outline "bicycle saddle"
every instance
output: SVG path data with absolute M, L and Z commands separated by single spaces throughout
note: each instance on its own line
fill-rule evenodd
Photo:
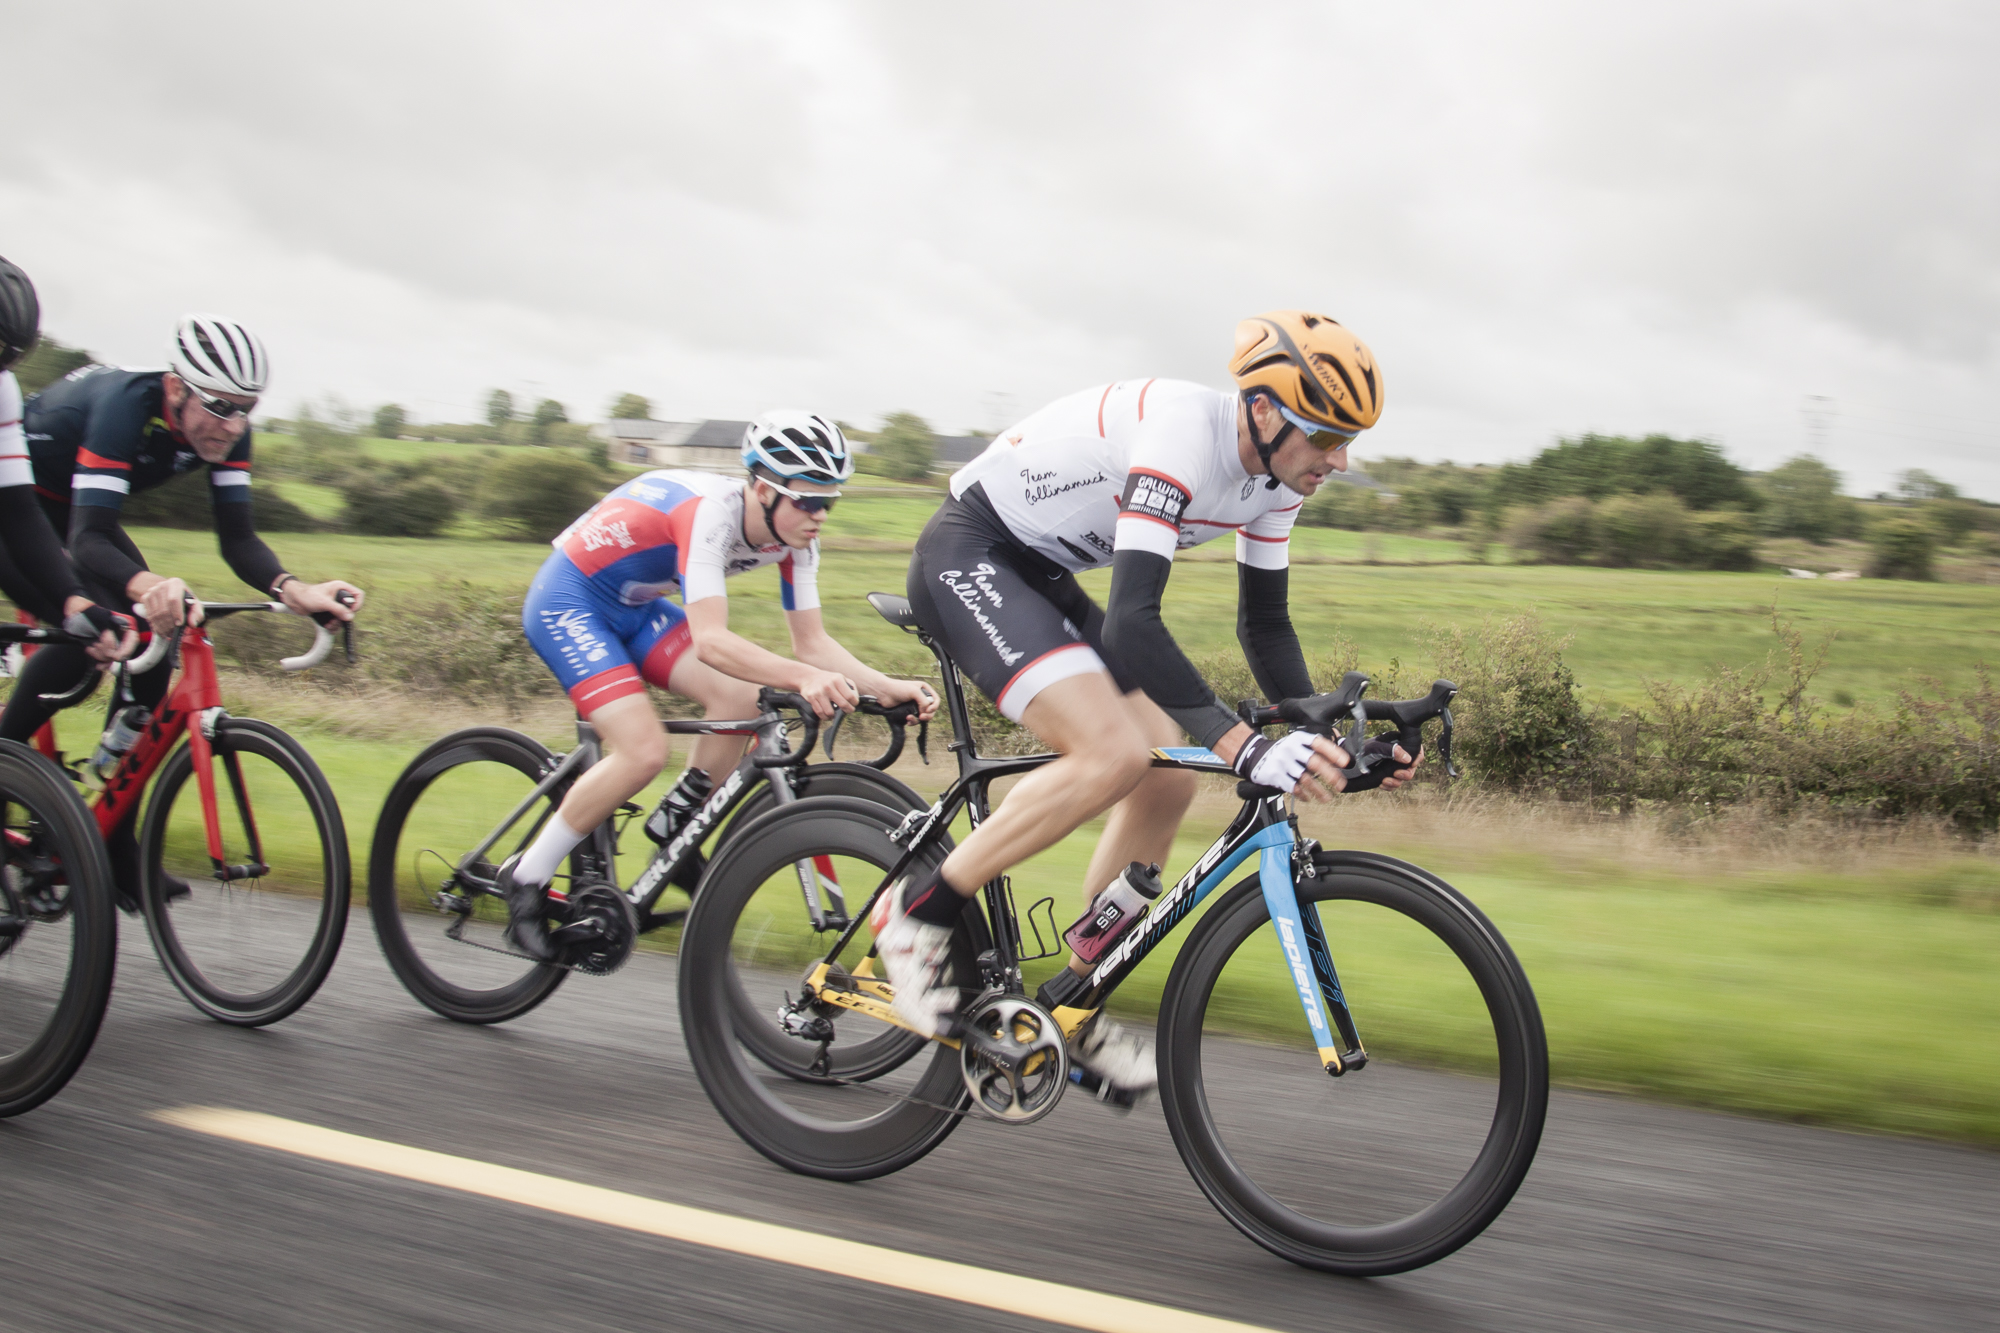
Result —
M 898 627 L 907 630 L 915 630 L 916 624 L 911 606 L 906 597 L 882 592 L 867 593 L 867 600 L 885 620 Z

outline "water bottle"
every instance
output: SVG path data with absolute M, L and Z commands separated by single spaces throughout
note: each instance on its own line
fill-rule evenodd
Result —
M 151 711 L 143 705 L 133 704 L 115 714 L 110 725 L 102 735 L 99 744 L 84 769 L 86 784 L 93 788 L 101 788 L 116 770 L 123 757 L 130 751 L 150 721 Z
M 700 808 L 713 789 L 712 779 L 703 770 L 690 766 L 683 773 L 675 785 L 664 797 L 644 826 L 644 831 L 655 843 L 663 846 L 670 842 Z
M 1149 902 L 1160 895 L 1159 865 L 1147 866 L 1135 861 L 1095 897 L 1086 911 L 1065 933 L 1065 939 L 1077 958 L 1087 964 L 1094 964 L 1122 938 L 1142 916 Z

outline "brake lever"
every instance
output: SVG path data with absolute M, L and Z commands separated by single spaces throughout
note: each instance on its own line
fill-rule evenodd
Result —
M 1450 709 L 1446 707 L 1441 712 L 1441 729 L 1439 737 L 1440 757 L 1444 764 L 1447 777 L 1456 778 L 1460 775 L 1451 758 L 1451 747 L 1454 728 L 1454 723 Z
M 350 619 L 341 621 L 344 657 L 347 665 L 355 665 L 357 660 L 353 644 L 353 623 Z M 345 607 L 352 607 L 355 600 L 354 594 L 343 589 L 335 594 L 335 600 Z
M 917 745 L 921 760 L 926 766 L 930 765 L 927 748 L 929 719 L 924 719 L 919 722 L 919 730 Z

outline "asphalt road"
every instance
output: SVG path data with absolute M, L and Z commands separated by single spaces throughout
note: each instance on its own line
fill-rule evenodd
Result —
M 2000 1156 L 1964 1149 L 1819 1131 L 1577 1094 L 1557 1095 L 1537 1163 L 1518 1199 L 1485 1236 L 1437 1266 L 1389 1279 L 1343 1280 L 1299 1270 L 1250 1245 L 1215 1213 L 1184 1173 L 1156 1106 L 1123 1118 L 1077 1098 L 1025 1131 L 968 1123 L 933 1155 L 895 1178 L 849 1186 L 789 1176 L 751 1151 L 720 1121 L 693 1079 L 674 1016 L 672 960 L 643 954 L 611 979 L 574 979 L 538 1012 L 500 1029 L 458 1027 L 423 1012 L 390 976 L 360 915 L 329 985 L 306 1011 L 271 1030 L 234 1030 L 202 1020 L 172 990 L 129 920 L 114 1004 L 89 1064 L 56 1101 L 0 1126 L 0 1327 L 11 1329 L 522 1329 L 1041 1329 L 1047 1324 L 221 1140 L 160 1123 L 151 1113 L 191 1104 L 250 1110 L 738 1216 L 826 1232 L 859 1218 L 876 1244 L 1274 1328 L 1307 1330 L 1964 1329 L 1993 1327 L 2000 1290 Z

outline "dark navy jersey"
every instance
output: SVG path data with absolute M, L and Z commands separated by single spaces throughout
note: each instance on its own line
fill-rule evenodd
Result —
M 122 508 L 126 495 L 156 487 L 183 473 L 208 466 L 212 498 L 217 504 L 249 502 L 252 433 L 248 428 L 224 462 L 209 465 L 165 422 L 163 370 L 130 370 L 94 364 L 78 370 L 27 400 L 24 423 L 36 487 L 47 498 L 81 507 Z

